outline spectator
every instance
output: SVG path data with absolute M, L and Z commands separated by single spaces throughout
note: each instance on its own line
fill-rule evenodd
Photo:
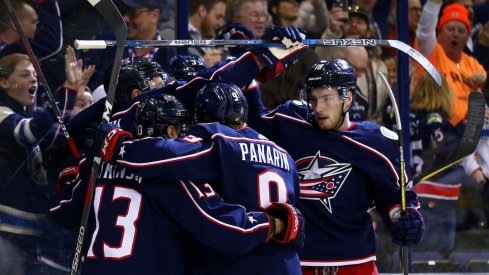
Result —
M 411 110 L 410 118 L 411 146 L 411 170 L 413 175 L 418 175 L 432 167 L 441 159 L 446 159 L 448 154 L 457 146 L 461 136 L 460 131 L 450 124 L 449 120 L 453 113 L 453 95 L 444 77 L 442 87 L 438 86 L 426 71 L 420 79 L 411 94 L 411 100 L 410 104 Z M 456 233 L 456 208 L 462 186 L 469 180 L 461 166 L 456 165 L 425 181 L 418 183 L 414 188 L 420 198 L 421 208 L 426 224 L 426 237 L 418 246 L 419 250 L 432 251 L 439 251 L 446 258 L 454 248 Z
M 488 21 L 483 24 L 479 25 L 479 28 L 477 32 L 476 38 L 474 42 L 474 53 L 473 51 L 474 56 L 483 66 L 486 71 L 486 73 L 489 69 L 489 55 L 486 53 L 489 52 L 489 21 Z
M 246 27 L 253 33 L 256 38 L 260 39 L 264 34 L 265 30 L 269 23 L 269 15 L 266 8 L 267 4 L 265 0 L 235 0 L 231 2 L 229 9 L 229 17 L 232 23 L 241 23 Z
M 32 1 L 26 0 L 21 0 L 17 1 L 12 1 L 13 8 L 19 20 L 20 25 L 28 38 L 31 47 L 34 53 L 40 61 L 42 61 L 52 56 L 61 50 L 62 44 L 62 34 L 59 10 L 58 5 L 55 0 L 39 1 L 38 11 L 32 4 Z M 27 53 L 21 41 L 21 39 L 11 18 L 7 8 L 3 2 L 0 5 L 0 57 L 14 53 Z
M 411 47 L 415 46 L 416 31 L 421 16 L 422 6 L 420 0 L 408 0 L 408 43 Z M 397 30 L 397 2 L 393 2 L 389 16 L 390 30 L 388 35 L 388 39 L 392 39 L 396 40 L 398 39 Z M 383 51 L 388 55 L 394 57 L 398 53 L 393 49 L 387 48 Z
M 46 173 L 43 166 L 40 144 L 45 146 L 51 142 L 53 134 L 52 124 L 54 123 L 54 116 L 44 111 L 36 111 L 31 118 L 26 112 L 27 107 L 33 105 L 38 85 L 35 70 L 27 55 L 17 54 L 6 55 L 0 59 L 0 135 L 2 139 L 0 146 L 0 178 L 2 178 L 0 186 L 0 214 L 1 218 L 0 235 L 0 271 L 5 274 L 16 275 L 24 275 L 37 259 L 37 241 L 42 232 L 42 225 L 47 204 L 47 200 L 45 190 L 47 186 Z
M 477 60 L 469 56 L 463 52 L 471 31 L 471 27 L 466 8 L 459 4 L 453 4 L 447 5 L 443 11 L 437 26 L 436 21 L 442 4 L 442 0 L 428 0 L 423 8 L 421 17 L 417 31 L 417 44 L 421 53 L 428 58 L 441 74 L 445 75 L 446 79 L 455 99 L 454 106 L 454 114 L 450 121 L 454 126 L 466 117 L 468 97 L 469 93 L 473 91 L 480 91 L 486 80 L 486 73 Z M 423 70 L 421 68 L 418 72 L 418 78 Z M 438 36 L 435 35 L 437 30 Z
M 34 53 L 39 60 L 41 68 L 50 87 L 57 87 L 62 84 L 64 80 L 62 72 L 63 68 L 62 62 L 58 62 L 58 58 L 53 58 L 62 48 L 63 36 L 58 5 L 56 0 L 37 1 L 25 0 L 20 0 L 16 1 L 11 1 L 14 11 Z M 3 1 L 0 4 L 0 57 L 15 53 L 27 53 L 6 6 Z M 37 95 L 39 100 L 45 99 L 44 87 L 40 86 Z M 42 101 L 38 106 L 44 105 Z
M 188 30 L 190 38 L 195 40 L 206 39 L 213 39 L 216 37 L 217 33 L 225 24 L 225 19 L 227 4 L 227 0 L 191 0 L 189 6 L 189 17 Z M 222 53 L 220 49 L 206 48 L 189 48 L 189 54 L 202 56 L 208 67 L 211 67 L 222 60 Z
M 376 20 L 373 16 L 374 8 L 377 4 L 377 0 L 354 0 L 355 5 L 353 6 L 357 6 L 362 9 L 366 11 L 367 15 L 368 15 L 369 21 L 370 38 L 381 39 L 382 39 L 382 35 L 380 29 Z M 386 18 L 381 19 L 385 21 Z M 384 1 L 384 7 L 386 3 Z M 387 10 L 389 9 L 384 9 Z
M 128 27 L 128 31 L 127 38 L 134 40 L 161 40 L 162 38 L 158 32 L 158 24 L 161 12 L 164 7 L 164 0 L 154 0 L 150 1 L 144 0 L 120 0 L 119 8 Z M 90 81 L 89 86 L 92 91 L 96 88 L 103 84 L 104 79 L 111 69 L 114 58 L 115 52 L 114 48 L 102 50 L 89 50 L 83 57 L 85 64 L 90 64 L 95 65 L 97 69 Z M 139 48 L 129 48 L 124 53 L 124 58 L 146 58 L 152 61 L 159 63 L 163 69 L 168 68 L 169 60 L 174 54 L 174 50 L 167 48 L 153 48 L 149 49 Z M 114 39 L 113 33 L 104 33 L 98 34 L 95 39 L 106 40 Z
M 377 47 L 372 47 L 368 53 L 368 64 L 364 74 L 359 75 L 357 83 L 361 91 L 367 98 L 369 109 L 367 119 L 382 125 L 382 115 L 385 103 L 388 97 L 387 87 L 383 83 L 379 76 L 379 71 L 387 75 L 387 68 L 380 58 Z M 366 10 L 357 6 L 348 6 L 348 21 L 344 24 L 335 24 L 341 27 L 340 37 L 358 39 L 370 38 L 370 33 L 369 16 Z M 316 52 L 320 58 L 325 59 L 331 56 L 330 51 L 335 51 L 331 48 L 321 47 L 316 47 Z M 344 15 L 337 7 L 331 6 L 335 9 L 336 15 L 331 15 L 337 18 L 336 21 L 345 21 Z M 323 38 L 339 38 L 337 37 L 325 37 L 330 34 L 334 35 L 338 34 L 333 30 L 324 32 Z
M 299 16 L 293 24 L 294 27 L 301 28 L 305 30 L 308 38 L 319 38 L 325 30 L 327 26 L 328 20 L 328 11 L 324 0 L 306 0 L 300 2 Z
M 302 75 L 319 59 L 313 49 L 306 49 L 303 55 L 298 61 L 298 62 L 290 66 L 280 75 L 266 82 L 261 82 L 260 87 L 262 91 L 262 100 L 269 106 L 273 108 L 285 100 L 300 98 L 300 90 L 304 87 L 304 82 L 302 78 L 297 77 L 297 75 Z M 277 1 L 268 1 L 268 10 L 272 17 L 273 24 L 277 26 L 292 26 L 294 21 L 299 17 L 299 5 L 296 0 L 290 1 L 279 0 Z M 277 90 L 283 91 L 283 93 L 276 93 Z

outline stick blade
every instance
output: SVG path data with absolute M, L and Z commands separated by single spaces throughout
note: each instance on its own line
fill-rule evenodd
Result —
M 474 152 L 479 142 L 484 121 L 485 103 L 484 95 L 480 92 L 473 92 L 469 95 L 468 102 L 468 107 L 467 122 L 460 142 L 456 150 L 452 151 L 454 153 L 448 155 L 444 160 L 437 161 L 436 164 L 422 172 L 420 175 L 413 177 L 412 182 L 415 184 L 428 179 L 437 174 L 456 164 L 463 159 Z

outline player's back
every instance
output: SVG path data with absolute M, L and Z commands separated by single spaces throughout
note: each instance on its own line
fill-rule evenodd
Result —
M 138 176 L 128 172 L 124 169 L 107 163 L 103 163 L 100 170 L 100 177 L 97 182 L 94 195 L 93 206 L 96 213 L 91 215 L 91 221 L 87 236 L 88 249 L 85 261 L 82 265 L 83 274 L 162 274 L 185 274 L 186 260 L 183 249 L 188 238 L 182 233 L 182 229 L 169 219 L 164 212 L 159 210 L 150 200 L 149 196 L 157 197 L 165 194 L 158 194 L 158 189 L 152 187 L 150 195 L 142 189 L 140 184 L 143 180 Z
M 292 159 L 287 152 L 252 129 L 247 127 L 236 130 L 217 123 L 196 125 L 192 132 L 204 139 L 212 139 L 215 147 L 219 151 L 220 169 L 220 180 L 211 183 L 225 201 L 231 203 L 239 203 L 251 211 L 263 210 L 273 202 L 286 202 L 294 205 L 297 200 L 298 183 L 297 172 Z M 263 274 L 301 274 L 296 250 L 291 246 L 270 242 L 259 246 L 247 254 L 238 256 L 230 255 L 225 255 L 207 247 L 200 246 L 191 259 L 197 262 L 192 265 L 200 267 L 193 270 L 195 274 L 248 274 L 256 273 Z

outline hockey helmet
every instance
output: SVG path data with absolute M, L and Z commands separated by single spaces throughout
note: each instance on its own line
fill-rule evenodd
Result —
M 240 126 L 247 121 L 248 111 L 248 103 L 241 90 L 236 85 L 229 83 L 208 83 L 198 92 L 195 103 L 195 112 L 198 122 L 219 122 L 226 125 L 231 124 Z
M 195 55 L 182 55 L 178 54 L 170 59 L 170 63 L 169 70 L 170 74 L 177 80 L 182 81 L 189 81 L 194 78 L 197 74 L 206 68 L 205 62 L 202 57 Z
M 151 136 L 156 137 L 165 136 L 167 127 L 171 125 L 175 126 L 178 128 L 180 136 L 184 136 L 191 125 L 192 117 L 183 103 L 174 96 L 165 94 L 160 94 L 158 95 L 150 96 L 142 100 L 137 107 L 135 117 L 135 121 L 138 137 L 142 137 Z
M 149 82 L 144 76 L 137 68 L 132 62 L 125 61 L 121 66 L 118 79 L 113 102 L 115 111 L 122 106 L 131 99 L 131 94 L 132 90 L 136 88 L 144 92 L 150 89 Z M 104 83 L 104 88 L 107 93 L 109 85 L 110 80 L 111 70 L 110 70 L 105 74 Z
M 165 85 L 169 84 L 174 81 L 171 75 L 163 70 L 159 64 L 146 58 L 139 58 L 134 60 L 134 63 L 137 68 L 142 72 L 146 79 L 147 78 L 150 82 L 155 76 L 160 76 L 162 80 Z
M 347 61 L 340 59 L 334 59 L 336 60 L 328 61 L 322 60 L 313 65 L 312 67 L 305 76 L 305 92 L 306 100 L 312 88 L 324 87 L 334 89 L 336 89 L 345 100 L 348 96 L 346 92 L 350 91 L 355 94 L 357 77 L 351 66 Z

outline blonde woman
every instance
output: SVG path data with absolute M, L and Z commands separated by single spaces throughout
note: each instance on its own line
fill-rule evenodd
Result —
M 443 77 L 443 84 L 440 88 L 427 73 L 423 73 L 412 92 L 410 105 L 411 109 L 411 160 L 412 174 L 416 175 L 435 165 L 439 159 L 444 159 L 453 149 L 460 139 L 462 125 L 453 126 L 449 121 L 453 117 L 454 96 L 445 78 Z M 426 227 L 425 237 L 418 247 L 422 250 L 439 251 L 446 256 L 453 250 L 456 231 L 456 207 L 461 188 L 463 182 L 470 180 L 460 166 L 455 166 L 426 181 L 419 182 L 414 188 L 419 198 L 421 205 L 421 211 L 425 219 Z

